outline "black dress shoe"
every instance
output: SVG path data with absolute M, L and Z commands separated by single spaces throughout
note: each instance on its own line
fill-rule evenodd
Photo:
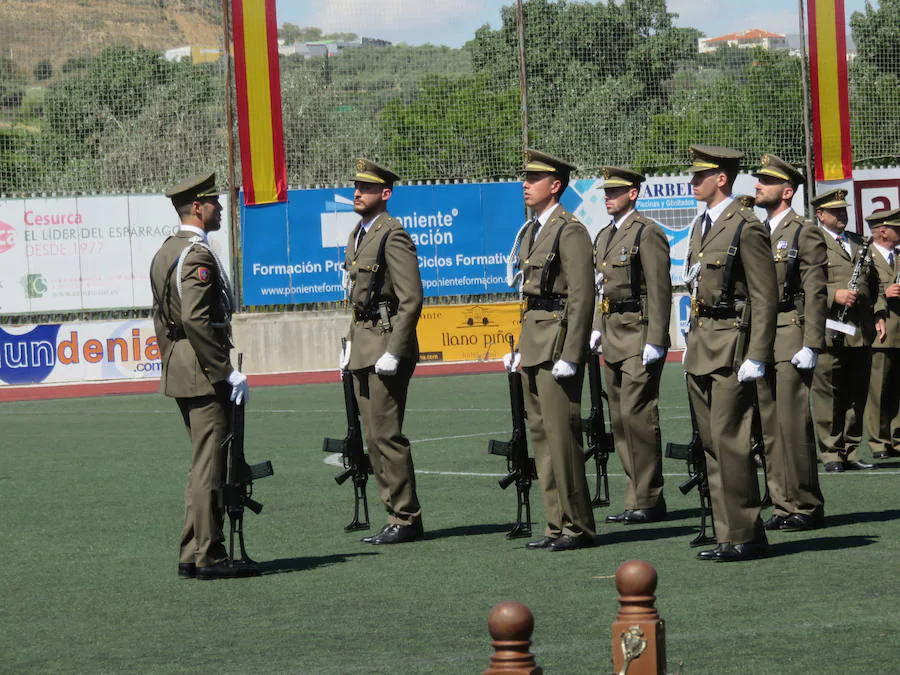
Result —
M 844 466 L 845 470 L 867 470 L 875 468 L 874 464 L 864 462 L 856 460 L 857 461 L 849 461 L 845 462 Z
M 764 522 L 763 526 L 765 530 L 772 531 L 778 530 L 782 529 L 787 516 L 782 516 L 777 514 L 773 514 L 769 519 Z
M 665 501 L 661 499 L 655 506 L 645 509 L 636 509 L 626 512 L 624 519 L 625 524 L 641 524 L 665 521 L 667 514 L 667 509 Z
M 557 538 L 545 536 L 535 540 L 531 541 L 526 544 L 526 548 L 533 550 L 544 549 L 549 548 L 552 543 Z
M 719 553 L 726 544 L 718 544 L 715 548 L 702 551 L 699 552 L 696 557 L 701 560 L 710 561 L 714 561 L 718 559 Z
M 610 523 L 624 523 L 627 517 L 633 510 L 627 509 L 619 514 L 610 515 L 605 518 L 605 522 Z
M 900 457 L 900 452 L 893 450 L 886 450 L 886 451 L 873 452 L 873 459 L 882 460 L 891 458 Z
M 391 525 L 387 524 L 380 531 L 376 533 L 364 536 L 360 539 L 361 543 L 366 543 L 370 544 L 373 543 L 374 538 L 384 533 Z
M 195 563 L 178 563 L 178 576 L 182 578 L 195 578 L 197 575 L 197 569 Z
M 765 557 L 768 553 L 768 544 L 763 539 L 762 541 L 742 543 L 738 544 L 725 544 L 718 554 L 715 562 L 733 562 L 746 561 L 758 559 Z
M 844 463 L 840 461 L 835 461 L 833 462 L 827 462 L 824 467 L 825 472 L 834 472 L 838 473 L 845 472 Z
M 580 536 L 563 535 L 552 541 L 549 545 L 550 551 L 560 551 L 573 550 L 591 547 L 594 543 L 593 538 L 584 535 Z
M 780 529 L 790 531 L 803 531 L 819 529 L 824 527 L 824 515 L 820 512 L 812 514 L 795 513 L 785 518 Z
M 261 572 L 255 564 L 249 563 L 233 563 L 226 561 L 211 566 L 201 567 L 199 565 L 196 569 L 196 578 L 200 580 L 206 580 L 253 577 L 260 576 Z
M 387 526 L 382 532 L 372 538 L 371 543 L 375 545 L 404 543 L 420 539 L 424 536 L 424 529 L 421 521 L 417 521 L 414 525 L 408 525 L 392 524 Z

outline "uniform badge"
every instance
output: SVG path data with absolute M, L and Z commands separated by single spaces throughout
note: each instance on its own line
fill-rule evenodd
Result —
M 620 262 L 626 262 L 628 258 L 627 249 L 623 246 L 621 250 L 618 258 Z
M 777 250 L 787 249 L 789 243 L 785 240 L 779 240 L 776 245 Z
M 210 277 L 210 272 L 209 268 L 205 267 L 199 267 L 197 273 L 200 280 L 204 282 L 208 281 Z

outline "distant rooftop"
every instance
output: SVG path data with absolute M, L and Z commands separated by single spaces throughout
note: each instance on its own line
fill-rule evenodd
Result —
M 784 34 L 775 33 L 759 29 L 750 29 L 743 32 L 730 33 L 725 35 L 711 38 L 706 38 L 705 41 L 709 43 L 714 42 L 724 42 L 742 40 L 749 40 L 771 38 L 769 39 L 786 38 Z

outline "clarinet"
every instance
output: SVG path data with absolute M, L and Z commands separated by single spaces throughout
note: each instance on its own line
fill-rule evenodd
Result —
M 871 262 L 870 247 L 872 240 L 871 235 L 864 238 L 858 253 L 858 257 L 854 266 L 848 285 L 848 290 L 853 291 L 858 291 L 860 278 L 864 270 Z M 837 320 L 845 324 L 849 308 L 845 305 L 841 309 L 838 315 Z M 900 277 L 900 272 L 897 276 Z

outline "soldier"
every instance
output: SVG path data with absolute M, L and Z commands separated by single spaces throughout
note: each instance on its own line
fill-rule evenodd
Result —
M 354 179 L 354 209 L 362 219 L 350 234 L 346 250 L 345 265 L 351 283 L 350 294 L 353 315 L 344 349 L 341 354 L 340 367 L 352 371 L 367 446 L 374 474 L 378 482 L 382 501 L 388 513 L 388 522 L 379 533 L 361 538 L 363 543 L 394 544 L 420 539 L 424 534 L 409 440 L 402 433 L 409 383 L 418 360 L 416 329 L 423 302 L 423 293 L 415 246 L 400 222 L 387 212 L 387 204 L 398 176 L 392 171 L 369 160 L 358 159 Z
M 879 281 L 878 297 L 882 307 L 878 317 L 884 319 L 886 334 L 881 335 L 872 345 L 872 362 L 865 422 L 868 433 L 868 442 L 875 460 L 900 456 L 900 270 L 897 259 L 897 247 L 900 242 L 900 209 L 872 213 L 866 220 L 872 233 L 873 265 Z
M 178 233 L 166 239 L 152 261 L 150 272 L 154 326 L 162 360 L 161 394 L 175 398 L 192 444 L 192 457 L 185 495 L 185 517 L 180 547 L 179 577 L 206 579 L 258 575 L 260 570 L 251 565 L 229 565 L 222 529 L 224 514 L 217 498 L 217 490 L 224 477 L 225 460 L 222 443 L 229 426 L 229 400 L 240 404 L 248 395 L 247 378 L 233 367 L 230 358 L 230 318 L 235 305 L 226 271 L 209 246 L 207 234 L 220 229 L 222 207 L 219 202 L 214 173 L 192 177 L 166 192 L 182 222 Z
M 581 399 L 585 360 L 594 304 L 593 268 L 590 238 L 585 227 L 559 204 L 574 166 L 565 161 L 534 150 L 526 150 L 524 200 L 534 216 L 524 228 L 518 255 L 518 266 L 522 276 L 521 290 L 525 301 L 518 352 L 503 357 L 507 370 L 514 370 L 521 364 L 525 376 L 524 389 L 525 406 L 547 522 L 544 536 L 527 544 L 527 548 L 563 551 L 593 546 L 595 538 L 595 525 L 585 473 L 581 421 Z
M 824 500 L 819 486 L 814 432 L 809 407 L 809 393 L 818 353 L 824 349 L 825 320 L 827 313 L 826 267 L 827 261 L 826 245 L 819 230 L 791 209 L 791 203 L 798 186 L 803 183 L 803 177 L 795 168 L 775 155 L 765 154 L 761 160 L 762 166 L 754 175 L 758 180 L 755 192 L 755 205 L 765 209 L 776 273 L 778 310 L 773 370 L 757 381 L 760 415 L 765 431 L 766 478 L 775 513 L 764 523 L 767 530 L 810 530 L 824 526 Z
M 659 225 L 636 210 L 640 187 L 646 177 L 629 169 L 604 166 L 603 171 L 607 212 L 613 217 L 613 222 L 599 233 L 594 243 L 594 255 L 599 301 L 590 340 L 591 348 L 599 352 L 601 335 L 612 428 L 616 449 L 626 475 L 625 511 L 606 517 L 606 522 L 633 524 L 658 522 L 666 519 L 666 505 L 663 495 L 661 436 L 658 411 L 659 386 L 668 346 L 672 295 L 668 239 Z
M 812 383 L 812 407 L 821 460 L 826 472 L 872 469 L 873 465 L 859 460 L 858 448 L 861 441 L 868 380 L 871 368 L 871 346 L 877 330 L 872 307 L 877 295 L 877 279 L 869 264 L 860 264 L 868 254 L 859 235 L 845 231 L 848 222 L 846 190 L 836 189 L 818 195 L 811 201 L 827 249 L 827 293 L 828 319 L 826 325 L 826 349 L 819 355 Z M 851 289 L 851 280 L 857 267 L 860 272 Z M 883 322 L 879 321 L 878 330 L 883 330 Z
M 733 198 L 732 191 L 743 153 L 726 148 L 692 145 L 691 184 L 695 198 L 706 207 L 693 223 L 685 265 L 685 278 L 692 288 L 692 314 L 684 363 L 690 397 L 705 454 L 718 545 L 697 555 L 702 560 L 725 562 L 754 559 L 766 555 L 768 548 L 760 513 L 760 499 L 756 467 L 751 451 L 751 428 L 756 395 L 754 382 L 765 375 L 766 364 L 772 363 L 777 309 L 776 280 L 768 233 L 751 210 Z

